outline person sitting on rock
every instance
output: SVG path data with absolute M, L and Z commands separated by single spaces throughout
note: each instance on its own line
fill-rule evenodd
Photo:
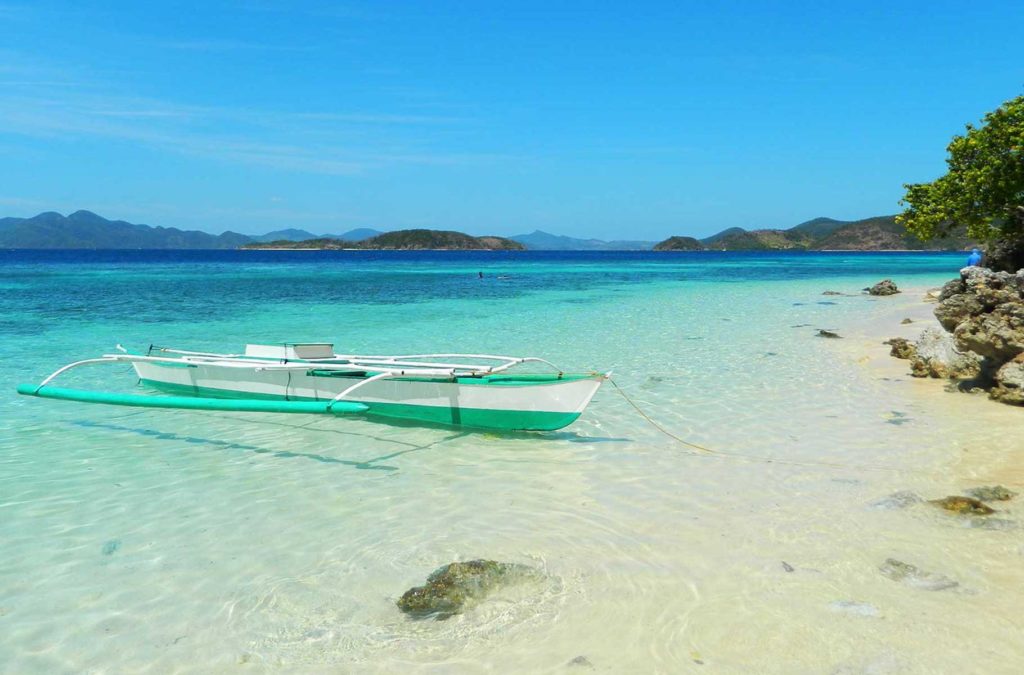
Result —
M 967 266 L 970 267 L 981 266 L 982 254 L 978 248 L 974 248 L 972 252 L 968 257 Z

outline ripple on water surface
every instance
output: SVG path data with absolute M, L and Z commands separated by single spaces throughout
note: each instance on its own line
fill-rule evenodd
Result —
M 1009 446 L 1019 440 L 975 399 L 957 399 L 985 424 L 973 429 L 899 373 L 885 381 L 860 364 L 863 327 L 914 301 L 910 297 L 874 301 L 854 293 L 869 282 L 901 270 L 923 285 L 941 281 L 933 262 L 809 258 L 722 260 L 698 269 L 682 258 L 511 263 L 504 259 L 383 263 L 290 262 L 282 266 L 219 261 L 145 268 L 69 266 L 35 279 L 1 277 L 36 298 L 4 313 L 7 381 L 37 379 L 71 358 L 107 351 L 117 342 L 232 350 L 253 339 L 334 339 L 355 351 L 484 351 L 539 354 L 569 369 L 612 369 L 622 390 L 666 429 L 714 453 L 679 444 L 644 421 L 612 387 L 604 387 L 579 423 L 553 434 L 502 435 L 297 416 L 135 411 L 3 397 L 0 406 L 0 534 L 8 563 L 0 571 L 0 659 L 16 672 L 226 670 L 249 664 L 277 669 L 558 671 L 574 660 L 611 672 L 687 670 L 700 664 L 724 672 L 931 672 L 953 669 L 1011 672 L 1024 648 L 1016 621 L 1022 584 L 1020 528 L 971 525 L 922 501 L 889 510 L 871 505 L 902 489 L 932 500 L 979 484 L 994 460 L 982 455 L 986 438 Z M 543 580 L 504 589 L 446 621 L 408 619 L 394 601 L 440 565 L 475 557 L 522 563 L 543 571 Z M 889 557 L 956 580 L 959 588 L 928 593 L 893 581 L 878 570 Z M 95 369 L 72 374 L 69 383 L 108 389 L 133 386 L 131 372 Z M 1021 521 L 1019 502 L 1009 501 L 990 519 Z M 155 292 L 122 297 L 132 278 Z M 821 340 L 818 328 L 836 329 L 845 339 Z M 821 303 L 825 288 L 853 293 Z

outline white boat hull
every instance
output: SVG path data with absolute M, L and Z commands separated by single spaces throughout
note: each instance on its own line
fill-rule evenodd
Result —
M 589 403 L 607 376 L 601 374 L 583 375 L 498 375 L 486 377 L 418 377 L 382 379 L 366 382 L 342 399 L 365 404 L 368 408 L 366 415 L 466 427 L 514 430 L 550 430 L 562 428 L 575 421 Z M 330 401 L 365 378 L 351 374 L 325 373 L 311 363 L 308 370 L 283 370 L 230 367 L 205 362 L 189 363 L 169 363 L 138 361 L 131 363 L 142 382 L 167 391 L 195 396 L 306 401 Z

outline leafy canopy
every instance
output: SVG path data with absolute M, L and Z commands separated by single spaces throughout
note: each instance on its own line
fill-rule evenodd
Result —
M 948 172 L 933 182 L 905 185 L 906 193 L 901 202 L 906 208 L 897 220 L 922 240 L 945 234 L 953 227 L 966 226 L 969 237 L 984 240 L 999 238 L 1018 240 L 1024 237 L 1024 96 L 1020 96 L 1002 104 L 998 109 L 985 115 L 981 126 L 967 125 L 965 135 L 954 137 L 948 147 Z

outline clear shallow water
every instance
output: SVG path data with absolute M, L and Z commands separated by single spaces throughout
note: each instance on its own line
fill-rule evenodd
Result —
M 908 378 L 889 361 L 863 362 L 879 350 L 873 330 L 921 309 L 917 293 L 876 300 L 855 293 L 885 275 L 916 289 L 937 285 L 954 274 L 963 256 L 938 254 L 575 254 L 308 252 L 0 252 L 0 369 L 0 536 L 7 560 L 0 568 L 0 664 L 13 672 L 560 671 L 581 654 L 602 671 L 831 672 L 1018 671 L 1024 647 L 1019 620 L 1024 546 L 1017 503 L 999 504 L 1001 526 L 974 527 L 924 506 L 899 511 L 869 508 L 868 503 L 902 488 L 939 498 L 994 476 L 1007 483 L 1024 477 L 1004 460 L 1024 449 L 1011 410 Z M 654 418 L 677 435 L 731 456 L 699 456 L 653 429 L 608 386 L 577 424 L 556 434 L 507 436 L 298 416 L 139 411 L 18 398 L 14 383 L 37 380 L 65 362 L 128 346 L 159 344 L 230 352 L 249 341 L 330 340 L 353 352 L 473 351 L 541 355 L 569 369 L 614 369 L 616 381 Z M 547 572 L 547 582 L 506 591 L 448 622 L 409 622 L 393 600 L 443 563 L 475 556 L 531 564 Z M 891 556 L 958 579 L 962 588 L 936 593 L 907 588 L 881 576 L 877 567 Z M 67 384 L 127 390 L 134 384 L 129 369 L 96 368 L 72 373 Z M 816 328 L 839 329 L 843 342 L 815 338 Z M 852 296 L 821 296 L 829 288 Z

